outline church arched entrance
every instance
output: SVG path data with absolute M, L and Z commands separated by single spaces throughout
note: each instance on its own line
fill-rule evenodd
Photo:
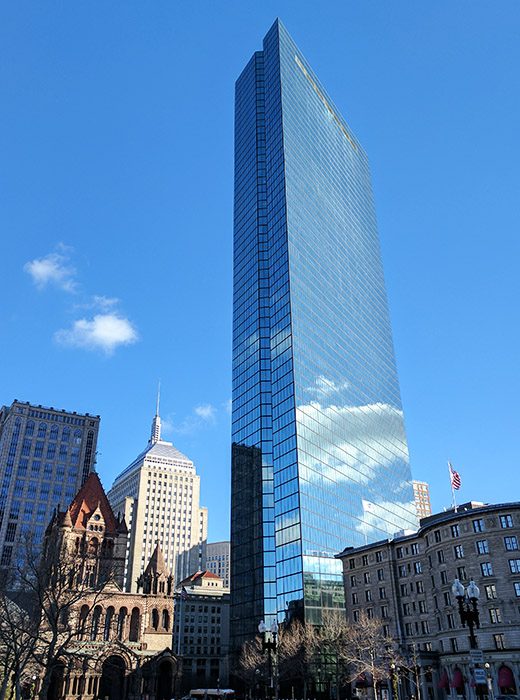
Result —
M 98 695 L 103 700 L 125 700 L 125 663 L 122 657 L 117 655 L 111 655 L 103 663 Z
M 160 662 L 158 667 L 157 686 L 157 693 L 156 700 L 171 700 L 173 693 L 173 665 L 171 661 L 165 659 Z

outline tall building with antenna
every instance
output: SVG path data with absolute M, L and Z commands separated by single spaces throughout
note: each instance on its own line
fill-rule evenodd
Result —
M 194 463 L 171 443 L 162 439 L 158 392 L 156 410 L 152 423 L 150 438 L 146 447 L 127 468 L 117 476 L 108 494 L 109 500 L 115 512 L 123 513 L 129 532 L 125 565 L 124 590 L 137 592 L 137 582 L 158 543 L 161 547 L 166 564 L 177 582 L 205 566 L 207 531 L 207 508 L 200 506 L 200 478 L 196 473 Z

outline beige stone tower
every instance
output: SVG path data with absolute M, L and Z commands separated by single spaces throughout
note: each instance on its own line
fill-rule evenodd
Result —
M 109 500 L 115 512 L 122 513 L 129 530 L 129 536 L 125 566 L 124 590 L 136 593 L 141 578 L 157 544 L 159 544 L 164 557 L 165 564 L 177 583 L 191 573 L 204 567 L 206 558 L 207 522 L 207 509 L 200 506 L 200 479 L 191 460 L 183 454 L 170 442 L 161 439 L 161 424 L 158 402 L 152 425 L 151 435 L 146 448 L 128 467 L 117 476 L 108 494 Z

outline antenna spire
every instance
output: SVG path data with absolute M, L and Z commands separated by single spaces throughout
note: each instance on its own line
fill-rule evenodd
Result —
M 156 410 L 155 415 L 152 422 L 152 426 L 150 440 L 149 442 L 152 444 L 159 442 L 161 438 L 161 421 L 159 413 L 160 401 L 160 380 L 158 386 L 156 402 Z

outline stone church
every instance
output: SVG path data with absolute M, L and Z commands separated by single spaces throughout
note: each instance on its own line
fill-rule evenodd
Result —
M 171 700 L 179 686 L 177 658 L 171 653 L 174 599 L 173 582 L 158 544 L 138 584 L 136 593 L 123 592 L 123 578 L 128 534 L 124 519 L 114 514 L 97 474 L 92 472 L 66 511 L 56 512 L 45 534 L 44 562 L 54 557 L 72 564 L 66 568 L 70 573 L 70 589 L 73 596 L 63 633 L 68 633 L 68 641 L 63 656 L 54 668 L 47 697 L 51 700 L 93 700 L 98 698 L 104 700 Z

